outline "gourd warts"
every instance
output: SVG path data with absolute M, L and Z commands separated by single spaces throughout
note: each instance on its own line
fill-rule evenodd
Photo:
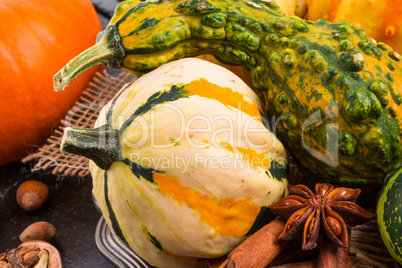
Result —
M 177 6 L 175 10 L 180 13 L 187 14 L 206 14 L 216 12 L 218 12 L 222 9 L 218 6 L 215 6 L 210 4 L 207 0 L 191 0 L 182 3 Z
M 226 57 L 225 58 L 238 65 L 253 66 L 256 62 L 255 58 L 252 57 L 244 51 L 243 51 L 232 46 L 227 46 L 223 45 L 218 48 L 219 53 Z
M 389 57 L 395 61 L 399 62 L 401 59 L 401 58 L 400 54 L 396 53 L 398 52 L 392 51 L 388 53 Z
M 401 96 L 401 94 L 396 91 L 396 88 L 394 84 L 390 84 L 389 87 L 391 95 L 394 101 L 397 105 L 401 105 L 402 101 Z
M 213 14 L 204 15 L 201 20 L 201 23 L 207 26 L 209 26 L 215 28 L 220 28 L 225 26 L 226 24 L 226 15 L 222 14 L 211 13 Z
M 349 70 L 357 72 L 363 70 L 365 61 L 363 56 L 361 53 L 353 51 L 349 52 L 341 52 L 340 57 L 341 62 L 346 66 Z
M 339 25 L 337 28 L 338 31 L 343 34 L 347 36 L 352 35 L 354 34 L 354 30 L 350 27 L 347 25 Z
M 386 97 L 388 94 L 388 88 L 386 84 L 381 80 L 376 80 L 371 84 L 369 88 L 376 96 L 382 103 L 383 104 L 384 108 L 388 103 L 388 101 L 384 101 L 386 102 L 382 101 L 387 98 Z M 385 106 L 384 105 L 385 104 Z
M 339 42 L 339 47 L 340 51 L 346 51 L 346 52 L 351 50 L 355 47 L 354 46 L 349 40 L 341 40 L 343 41 Z
M 309 27 L 303 22 L 299 19 L 295 18 L 294 19 L 291 24 L 291 27 L 297 31 L 300 32 L 305 33 L 309 32 Z
M 202 38 L 210 40 L 211 39 L 223 39 L 227 36 L 226 35 L 225 29 L 221 28 L 215 28 L 203 25 L 194 25 L 192 26 L 191 27 L 191 33 L 192 37 L 195 37 Z
M 285 52 L 284 57 L 284 65 L 286 69 L 293 69 L 295 67 L 296 63 L 296 58 L 293 52 L 289 50 Z
M 333 83 L 336 82 L 336 81 L 339 77 L 339 73 L 336 69 L 330 68 L 329 68 L 325 70 L 324 75 L 325 80 L 329 83 Z
M 355 152 L 355 142 L 353 138 L 352 134 L 346 131 L 342 131 L 340 134 L 339 141 L 340 142 L 339 147 L 341 153 L 345 155 L 353 155 Z
M 262 1 L 258 1 L 262 4 L 263 4 L 269 8 L 276 11 L 280 11 L 280 9 L 279 5 L 272 0 L 266 0 Z
M 318 51 L 314 50 L 311 50 L 307 52 L 306 57 L 307 62 L 310 64 L 314 71 L 318 72 L 322 72 L 327 68 L 328 64 Z
M 258 35 L 254 34 L 250 31 L 248 30 L 244 27 L 236 23 L 228 23 L 226 26 L 227 39 L 232 41 L 236 44 L 254 51 L 258 50 L 260 45 L 261 39 Z

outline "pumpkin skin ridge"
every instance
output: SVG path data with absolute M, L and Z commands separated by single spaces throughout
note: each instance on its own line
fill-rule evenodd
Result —
M 35 32 L 35 28 L 34 30 L 29 24 L 22 20 L 23 19 L 21 16 L 21 20 L 26 26 L 29 29 L 33 36 L 38 37 L 36 38 L 46 49 L 50 49 L 50 45 L 46 42 L 44 41 L 42 36 Z M 33 118 L 35 121 L 34 126 L 37 125 L 41 125 L 41 121 L 46 120 L 46 117 L 42 118 L 41 119 L 38 115 Z M 70 94 L 66 94 L 63 98 L 68 99 L 67 102 L 72 103 L 74 103 L 75 99 L 73 98 L 74 96 Z M 35 97 L 33 97 L 35 93 L 33 91 L 29 91 L 28 96 L 30 96 L 30 103 L 34 103 Z M 33 146 L 35 144 L 39 144 L 43 142 L 44 141 L 37 140 L 32 143 L 33 144 L 27 144 L 24 140 L 24 144 L 29 146 Z M 52 126 L 52 124 L 48 123 L 46 127 L 52 131 L 55 126 Z M 39 111 L 39 109 L 33 108 L 31 112 L 28 113 L 37 114 L 36 110 L 37 111 Z M 29 83 L 27 83 L 27 79 L 25 77 L 24 79 L 25 83 L 25 87 L 29 88 Z M 46 133 L 41 133 L 40 136 L 46 136 Z M 25 70 L 21 73 L 28 72 L 29 72 L 29 68 L 28 70 Z M 42 96 L 43 99 L 46 96 Z
M 27 145 L 27 142 L 23 137 L 15 126 L 15 124 L 12 124 L 11 130 L 13 139 L 10 139 L 10 143 L 16 145 L 11 145 L 18 149 L 19 151 L 24 146 Z M 23 68 L 17 63 L 17 61 L 14 56 L 11 56 L 10 61 L 17 70 L 22 73 Z M 4 151 L 2 146 L 1 150 L 4 157 L 4 159 L 12 159 L 14 154 L 16 154 L 14 152 L 10 152 Z M 33 99 L 32 95 L 32 91 L 27 94 L 23 95 L 25 99 L 29 102 Z M 20 79 L 25 86 L 28 87 L 28 84 L 25 77 L 21 75 Z M 0 135 L 0 137 L 3 137 L 10 138 L 6 136 L 8 136 L 11 134 L 8 129 L 5 134 Z M 28 142 L 29 145 L 37 143 L 39 141 L 36 139 L 33 140 Z M 23 139 L 23 145 L 15 141 L 19 138 Z M 31 129 L 26 129 L 26 131 L 29 131 L 34 132 L 35 130 L 33 126 L 32 125 Z M 35 109 L 30 109 L 32 110 L 28 113 L 30 114 L 35 114 Z M 24 112 L 20 110 L 18 111 L 21 115 L 21 116 L 26 112 Z M 12 118 L 12 114 L 9 114 L 7 121 L 11 118 Z M 19 86 L 17 90 L 21 90 L 21 86 L 20 88 Z M 5 164 L 0 161 L 0 165 Z M 15 55 L 12 53 L 10 53 L 10 55 Z M 2 122 L 4 123 L 3 119 Z M 37 119 L 36 122 L 38 122 Z

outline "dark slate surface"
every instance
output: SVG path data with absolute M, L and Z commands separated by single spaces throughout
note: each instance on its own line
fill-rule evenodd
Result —
M 0 252 L 17 247 L 20 243 L 19 236 L 26 226 L 37 221 L 47 221 L 51 223 L 56 227 L 57 231 L 56 237 L 52 244 L 58 249 L 61 255 L 64 267 L 80 267 L 84 268 L 103 267 L 108 268 L 113 266 L 109 261 L 100 254 L 96 246 L 94 238 L 95 229 L 98 221 L 101 215 L 97 210 L 92 200 L 92 182 L 90 178 L 69 177 L 65 177 L 61 180 L 56 176 L 43 172 L 36 172 L 32 173 L 30 165 L 26 165 L 17 162 L 6 165 L 0 168 Z M 16 201 L 16 192 L 18 187 L 22 182 L 31 179 L 38 180 L 43 182 L 49 186 L 49 196 L 47 201 L 41 209 L 31 212 L 24 212 L 18 205 Z
M 114 267 L 109 261 L 100 254 L 96 246 L 94 238 L 96 226 L 101 215 L 96 208 L 92 200 L 92 183 L 91 178 L 69 177 L 60 178 L 47 172 L 40 171 L 34 172 L 30 171 L 33 163 L 24 164 L 16 162 L 0 167 L 0 253 L 16 247 L 20 244 L 19 236 L 25 227 L 36 221 L 49 221 L 57 228 L 57 234 L 53 244 L 60 251 L 64 267 L 69 268 L 92 268 L 96 267 L 105 268 L 110 268 Z M 49 188 L 49 197 L 44 206 L 35 212 L 25 212 L 18 205 L 16 201 L 16 192 L 18 187 L 22 182 L 31 179 L 39 180 L 47 184 Z M 117 0 L 92 0 L 100 18 L 102 25 L 106 26 L 118 2 Z

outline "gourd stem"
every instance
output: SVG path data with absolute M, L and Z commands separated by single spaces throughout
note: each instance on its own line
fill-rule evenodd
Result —
M 121 69 L 123 65 L 123 60 L 125 56 L 125 50 L 118 32 L 117 28 L 113 25 L 109 25 L 106 29 L 99 34 L 97 38 L 97 43 L 93 46 L 84 51 L 64 66 L 59 72 L 55 74 L 53 81 L 55 90 L 58 92 L 64 90 L 65 87 L 80 74 L 93 67 L 102 63 L 114 69 Z
M 64 153 L 71 153 L 83 156 L 88 158 L 95 162 L 96 165 L 102 169 L 107 170 L 113 162 L 119 161 L 119 131 L 110 127 L 109 125 L 104 125 L 98 128 L 86 129 L 66 127 L 64 130 L 64 135 L 61 144 L 61 151 Z

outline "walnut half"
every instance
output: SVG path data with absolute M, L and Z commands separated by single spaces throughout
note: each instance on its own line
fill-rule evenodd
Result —
M 18 248 L 12 249 L 0 254 L 0 268 L 62 268 L 62 264 L 60 255 L 58 251 L 55 247 L 48 243 L 43 241 L 37 240 L 23 242 Z

